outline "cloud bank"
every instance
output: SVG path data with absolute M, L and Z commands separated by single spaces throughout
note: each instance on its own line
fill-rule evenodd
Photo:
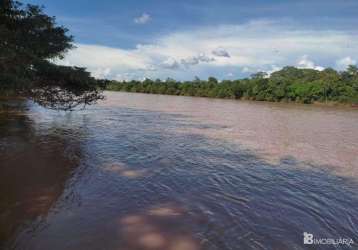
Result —
M 324 70 L 324 67 L 316 65 L 315 64 L 314 62 L 309 59 L 308 55 L 305 55 L 301 57 L 297 64 L 297 67 L 300 68 L 314 69 L 320 71 Z
M 357 33 L 337 30 L 313 30 L 301 29 L 293 25 L 282 25 L 271 21 L 259 20 L 237 25 L 222 25 L 214 27 L 198 27 L 194 29 L 174 32 L 159 36 L 150 43 L 137 45 L 130 49 L 114 48 L 97 45 L 76 44 L 77 48 L 69 52 L 61 64 L 84 66 L 95 76 L 123 80 L 150 78 L 165 78 L 170 77 L 181 80 L 192 79 L 196 76 L 203 78 L 212 75 L 221 79 L 231 75 L 239 77 L 244 76 L 256 71 L 273 71 L 287 65 L 291 65 L 303 68 L 310 68 L 321 70 L 326 67 L 332 67 L 341 70 L 351 64 L 356 64 L 358 52 Z
M 214 49 L 212 52 L 213 55 L 220 57 L 230 57 L 229 53 L 223 48 L 219 48 L 221 47 Z
M 344 70 L 350 65 L 356 65 L 357 63 L 357 61 L 353 59 L 349 56 L 347 57 L 342 58 L 338 60 L 337 60 L 336 64 L 336 68 L 340 70 Z

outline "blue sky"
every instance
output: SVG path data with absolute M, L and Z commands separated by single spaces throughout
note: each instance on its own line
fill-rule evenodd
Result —
M 83 0 L 69 1 L 32 0 L 23 2 L 44 5 L 46 13 L 56 16 L 58 23 L 67 27 L 74 36 L 77 49 L 71 51 L 61 63 L 67 65 L 77 65 L 86 67 L 97 77 L 104 77 L 112 79 L 123 79 L 164 78 L 171 77 L 181 80 L 192 79 L 196 76 L 206 78 L 211 75 L 221 79 L 241 78 L 260 70 L 270 72 L 277 70 L 286 65 L 291 65 L 304 68 L 315 68 L 320 70 L 326 67 L 333 67 L 342 71 L 348 64 L 356 64 L 358 59 L 357 27 L 358 23 L 358 1 L 352 0 L 281 1 L 277 0 L 236 1 L 232 0 L 183 0 L 179 1 L 163 0 L 138 0 L 134 1 L 116 0 L 88 1 Z

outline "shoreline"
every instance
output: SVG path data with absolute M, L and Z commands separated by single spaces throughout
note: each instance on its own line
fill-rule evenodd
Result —
M 254 100 L 247 98 L 224 98 L 214 97 L 202 96 L 186 95 L 164 94 L 157 93 L 135 92 L 131 91 L 113 90 L 106 90 L 104 91 L 113 92 L 129 93 L 140 94 L 156 95 L 171 96 L 185 97 L 204 98 L 220 100 L 232 100 L 249 102 L 258 103 L 267 103 L 274 104 L 272 103 L 281 104 L 295 104 L 307 106 L 324 107 L 332 107 L 356 109 L 358 110 L 358 103 L 343 103 L 330 101 L 326 102 L 318 102 L 306 103 L 290 101 L 280 101 Z

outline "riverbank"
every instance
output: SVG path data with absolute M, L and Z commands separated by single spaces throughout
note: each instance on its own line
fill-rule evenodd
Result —
M 349 105 L 358 103 L 358 69 L 353 66 L 344 71 L 336 71 L 332 69 L 327 69 L 320 71 L 309 69 L 301 69 L 293 67 L 286 67 L 269 75 L 262 72 L 255 74 L 248 78 L 233 80 L 224 80 L 220 81 L 213 77 L 203 80 L 197 78 L 191 81 L 179 81 L 172 79 L 162 80 L 158 79 L 156 80 L 146 79 L 142 81 L 133 80 L 129 81 L 109 81 L 106 87 L 107 90 L 143 93 L 205 97 L 229 99 L 254 100 L 257 101 L 282 102 L 304 103 L 307 104 L 318 103 L 328 105 Z
M 318 106 L 333 107 L 354 108 L 358 108 L 358 104 L 352 103 L 346 103 L 331 101 L 323 102 L 317 101 L 310 103 L 305 103 L 297 101 L 290 101 L 286 100 L 274 101 L 261 100 L 257 100 L 250 98 L 231 98 L 221 97 L 223 98 L 217 97 L 204 96 L 186 95 L 170 94 L 154 93 L 138 92 L 119 90 L 115 90 L 107 89 L 107 91 L 119 92 L 124 93 L 136 93 L 143 94 L 156 95 L 177 96 L 191 97 L 206 98 L 218 99 L 233 100 L 246 101 L 250 102 L 271 103 L 283 103 L 290 104 L 311 105 Z
M 5 113 L 12 112 L 18 112 L 19 110 L 23 110 L 24 106 L 24 101 L 26 101 L 26 98 L 22 97 L 14 96 L 0 96 L 0 113 L 2 113 L 7 112 Z

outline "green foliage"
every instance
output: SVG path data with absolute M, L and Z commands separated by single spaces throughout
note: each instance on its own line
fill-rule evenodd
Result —
M 322 102 L 358 103 L 358 70 L 356 66 L 350 66 L 346 71 L 338 72 L 330 68 L 320 71 L 309 69 L 300 69 L 293 67 L 286 67 L 279 71 L 272 73 L 269 77 L 266 73 L 260 72 L 253 75 L 249 79 L 233 80 L 225 80 L 220 82 L 211 76 L 206 82 L 197 78 L 192 81 L 178 82 L 171 79 L 164 81 L 158 80 L 154 81 L 147 79 L 143 82 L 137 81 L 122 82 L 112 81 L 107 86 L 108 90 L 162 94 L 190 96 L 197 96 L 218 98 L 241 99 L 246 99 L 262 101 L 285 101 L 305 103 Z
M 61 26 L 56 25 L 55 18 L 46 15 L 41 7 L 33 5 L 29 5 L 23 6 L 20 2 L 9 0 L 0 0 L 0 95 L 10 93 L 32 98 L 35 101 L 50 108 L 63 109 L 71 109 L 80 104 L 89 104 L 94 102 L 102 96 L 98 88 L 98 82 L 93 78 L 83 68 L 59 66 L 51 63 L 51 61 L 62 58 L 67 51 L 73 47 L 72 43 L 73 39 L 71 35 L 67 35 L 68 30 Z

